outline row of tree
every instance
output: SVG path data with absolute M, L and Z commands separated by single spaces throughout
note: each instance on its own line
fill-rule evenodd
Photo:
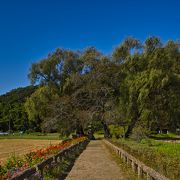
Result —
M 153 131 L 164 129 L 168 129 L 173 132 L 180 126 L 180 67 L 180 54 L 178 44 L 173 41 L 169 41 L 163 44 L 158 37 L 150 37 L 142 44 L 139 40 L 129 37 L 122 42 L 118 47 L 114 49 L 111 55 L 107 56 L 101 53 L 94 47 L 88 48 L 83 51 L 74 51 L 62 49 L 58 49 L 46 58 L 37 63 L 32 64 L 29 75 L 32 84 L 38 85 L 38 87 L 32 95 L 27 98 L 24 106 L 30 122 L 37 130 L 51 132 L 58 131 L 64 135 L 69 135 L 72 131 L 82 135 L 85 131 L 91 134 L 103 126 L 106 138 L 110 136 L 108 125 L 112 124 L 123 127 L 125 132 L 125 136 L 128 137 L 134 129 L 141 127 L 148 130 Z
M 164 44 L 156 37 L 150 37 L 142 44 L 139 40 L 132 38 L 127 38 L 113 51 L 111 56 L 105 56 L 93 47 L 87 49 L 81 52 L 75 52 L 70 50 L 58 49 L 46 58 L 37 63 L 33 64 L 30 70 L 29 77 L 33 84 L 41 84 L 36 92 L 26 101 L 25 106 L 29 119 L 39 126 L 42 131 L 59 131 L 63 134 L 67 135 L 74 131 L 78 133 L 82 133 L 91 126 L 92 131 L 102 126 L 105 131 L 105 135 L 109 136 L 108 124 L 114 124 L 125 127 L 125 136 L 128 137 L 134 128 L 140 126 L 146 129 L 154 130 L 167 128 L 174 132 L 179 125 L 180 111 L 180 55 L 178 45 L 175 41 L 169 41 Z

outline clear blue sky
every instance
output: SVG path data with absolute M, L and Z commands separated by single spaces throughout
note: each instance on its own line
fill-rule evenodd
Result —
M 0 0 L 0 95 L 14 88 L 29 85 L 29 82 L 27 78 L 28 70 L 32 62 L 38 61 L 54 50 L 58 47 L 61 47 L 73 49 L 81 49 L 91 45 L 95 46 L 104 53 L 108 53 L 127 36 L 132 36 L 138 38 L 143 41 L 147 36 L 154 35 L 161 37 L 163 41 L 170 39 L 177 40 L 180 36 L 180 0 Z

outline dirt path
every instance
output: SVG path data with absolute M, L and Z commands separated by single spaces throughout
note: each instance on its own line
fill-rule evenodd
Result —
M 72 169 L 66 179 L 67 180 L 122 180 L 126 179 L 122 177 L 122 173 L 120 169 L 117 165 L 111 158 L 111 156 L 101 141 L 91 141 L 84 152 L 82 153 L 76 161 Z

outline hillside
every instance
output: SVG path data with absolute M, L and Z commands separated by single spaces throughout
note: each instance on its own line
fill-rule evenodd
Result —
M 27 97 L 28 97 L 38 88 L 35 86 L 28 86 L 26 87 L 14 89 L 11 91 L 5 94 L 0 96 L 0 131 L 6 131 L 9 129 L 9 125 L 11 130 L 23 130 L 27 128 L 28 126 L 28 121 L 26 113 L 24 109 L 24 103 Z

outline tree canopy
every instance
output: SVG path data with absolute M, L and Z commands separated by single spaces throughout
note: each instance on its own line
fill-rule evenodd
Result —
M 32 84 L 38 85 L 38 87 L 32 95 L 26 99 L 25 105 L 23 107 L 25 113 L 29 120 L 37 130 L 51 132 L 57 131 L 66 135 L 75 132 L 81 135 L 91 127 L 92 133 L 100 127 L 104 128 L 105 136 L 110 137 L 108 126 L 113 124 L 124 128 L 126 138 L 132 133 L 133 129 L 140 126 L 151 131 L 166 129 L 175 132 L 180 125 L 179 119 L 180 117 L 180 54 L 178 44 L 171 40 L 166 43 L 162 43 L 160 39 L 156 37 L 148 37 L 143 44 L 138 40 L 129 36 L 118 46 L 113 51 L 111 55 L 107 56 L 100 52 L 96 48 L 91 47 L 81 51 L 74 51 L 62 49 L 58 49 L 39 62 L 32 64 L 28 76 Z M 1 117 L 5 117 L 1 112 Z

